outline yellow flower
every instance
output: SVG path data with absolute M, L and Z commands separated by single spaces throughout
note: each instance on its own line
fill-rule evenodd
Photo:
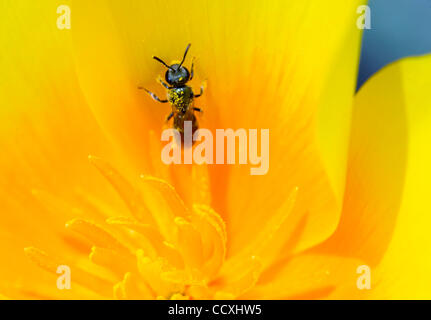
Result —
M 2 298 L 43 299 L 170 299 L 431 298 L 431 267 L 430 206 L 427 197 L 430 178 L 431 98 L 429 94 L 431 57 L 413 58 L 391 65 L 374 77 L 354 96 L 361 31 L 356 28 L 356 9 L 363 1 L 201 1 L 62 1 L 71 8 L 71 29 L 58 30 L 56 23 L 58 1 L 48 0 L 42 4 L 31 1 L 4 2 L 0 8 L 1 49 L 0 68 L 2 74 L 0 144 L 1 156 L 0 293 Z M 207 90 L 197 103 L 206 111 L 198 120 L 203 128 L 270 128 L 270 166 L 267 176 L 250 176 L 248 165 L 164 165 L 160 160 L 160 136 L 167 109 L 136 89 L 139 84 L 162 95 L 154 79 L 165 70 L 151 59 L 152 54 L 170 61 L 179 58 L 188 42 L 196 59 L 196 77 L 191 84 L 196 88 L 207 78 Z M 365 264 L 371 268 L 371 290 L 357 289 L 357 268 Z M 65 265 L 71 269 L 71 290 L 57 288 L 58 267 Z

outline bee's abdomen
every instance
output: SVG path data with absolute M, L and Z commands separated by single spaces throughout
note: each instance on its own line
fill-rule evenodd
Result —
M 192 111 L 188 111 L 183 115 L 178 115 L 174 117 L 173 128 L 180 132 L 181 136 L 181 140 L 183 145 L 187 145 L 191 142 L 193 145 L 194 141 L 188 141 L 188 142 L 184 140 L 185 127 L 184 126 L 186 121 L 190 121 L 191 123 L 191 134 L 193 135 L 198 128 L 198 122 L 195 115 L 194 115 Z
M 192 123 L 192 128 L 193 134 L 196 129 L 198 129 L 198 123 L 196 117 L 193 113 L 192 111 L 187 111 L 184 115 L 178 114 L 174 117 L 173 125 L 175 129 L 182 133 L 184 132 L 184 122 L 187 121 L 191 121 Z

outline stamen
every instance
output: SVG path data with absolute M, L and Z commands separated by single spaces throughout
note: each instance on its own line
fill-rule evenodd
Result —
M 58 266 L 63 264 L 65 263 L 61 263 L 55 259 L 50 257 L 43 251 L 39 249 L 32 247 L 26 247 L 28 248 L 24 248 L 25 255 L 32 261 L 38 265 L 38 266 L 47 271 L 55 274 L 57 270 Z
M 248 266 L 245 272 L 240 273 L 239 272 L 240 276 L 236 275 L 236 280 L 232 281 L 232 276 L 228 279 L 221 279 L 219 284 L 216 283 L 214 284 L 215 288 L 219 287 L 220 289 L 216 291 L 214 298 L 217 299 L 224 298 L 228 299 L 237 298 L 244 294 L 255 286 L 258 280 L 263 268 L 261 261 L 256 257 L 251 257 L 251 259 L 247 260 L 245 266 Z
M 159 256 L 164 257 L 174 266 L 180 268 L 184 267 L 183 261 L 179 253 L 173 246 L 166 242 L 160 232 L 156 229 L 151 226 L 142 224 L 136 221 L 131 218 L 125 217 L 114 217 L 107 219 L 106 223 L 113 225 L 119 225 L 128 228 L 137 232 L 145 237 L 149 242 Z M 149 257 L 153 255 L 148 253 Z
M 97 246 L 104 248 L 111 249 L 127 255 L 130 251 L 112 235 L 102 227 L 92 222 L 82 219 L 74 219 L 66 223 L 66 228 L 74 231 L 80 234 L 85 237 Z
M 112 271 L 121 277 L 128 271 L 136 265 L 136 262 L 128 256 L 122 255 L 115 251 L 109 249 L 93 246 L 90 253 L 89 257 L 92 262 L 96 264 L 104 267 Z
M 142 197 L 141 193 L 136 190 L 128 181 L 106 162 L 99 158 L 93 156 L 89 156 L 90 162 L 96 166 L 96 167 L 102 174 L 113 186 L 127 205 L 134 216 L 139 220 L 145 223 L 148 223 L 155 226 L 155 222 Z
M 157 248 L 164 241 L 163 237 L 157 229 L 149 225 L 140 223 L 133 219 L 128 217 L 111 217 L 106 220 L 107 223 L 111 225 L 117 225 L 129 228 L 145 236 L 150 241 L 153 246 Z
M 172 213 L 172 216 L 178 216 L 185 217 L 189 215 L 189 210 L 185 205 L 183 201 L 176 191 L 174 187 L 166 181 L 152 176 L 145 175 L 141 175 L 141 178 L 144 183 L 156 190 L 161 194 L 162 194 L 164 199 L 171 209 Z
M 203 205 L 194 205 L 194 214 L 192 217 L 192 222 L 200 232 L 202 238 L 204 254 L 204 265 L 202 268 L 202 272 L 208 280 L 212 279 L 218 272 L 224 262 L 226 254 L 226 232 L 224 224 L 220 217 L 210 207 Z
M 160 259 L 152 260 L 146 256 L 142 250 L 138 250 L 137 253 L 138 269 L 142 277 L 151 290 L 159 295 L 159 296 L 168 297 L 175 293 L 179 293 L 184 291 L 184 285 L 172 282 L 161 278 L 162 273 L 174 270 L 166 264 L 166 260 Z
M 199 269 L 203 263 L 203 249 L 201 235 L 193 225 L 189 222 L 182 218 L 178 217 L 175 219 L 175 223 L 178 227 L 178 235 L 177 242 L 178 248 L 186 264 L 186 266 Z
M 80 268 L 72 265 L 66 262 L 61 262 L 57 259 L 49 256 L 43 251 L 39 249 L 32 247 L 28 247 L 23 250 L 28 258 L 40 267 L 45 270 L 56 275 L 57 270 L 58 266 L 63 265 L 69 265 L 71 269 L 71 273 L 73 274 L 73 281 L 82 286 L 90 290 L 108 297 L 112 296 L 112 286 L 113 284 L 106 280 L 98 277 L 80 269 Z
M 143 283 L 142 279 L 137 275 L 128 271 L 124 276 L 124 279 L 118 283 L 114 287 L 114 296 L 118 299 L 128 300 L 133 299 L 131 300 L 137 299 L 135 300 L 148 299 L 154 299 L 155 296 L 151 289 Z

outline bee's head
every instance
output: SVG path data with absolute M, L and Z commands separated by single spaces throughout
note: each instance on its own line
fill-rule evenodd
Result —
M 186 49 L 182 60 L 180 64 L 173 64 L 169 66 L 164 61 L 159 58 L 154 56 L 153 58 L 158 61 L 164 65 L 169 69 L 166 71 L 165 78 L 168 84 L 175 86 L 180 86 L 185 84 L 190 78 L 190 73 L 186 67 L 182 66 L 185 60 L 188 51 L 190 47 L 190 43 Z
M 189 82 L 190 74 L 187 68 L 178 64 L 172 64 L 169 69 L 166 71 L 165 78 L 168 84 L 176 86 L 180 85 L 184 85 L 188 80 Z

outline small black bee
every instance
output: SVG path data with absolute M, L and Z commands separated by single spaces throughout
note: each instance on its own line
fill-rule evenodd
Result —
M 152 57 L 168 68 L 165 74 L 166 84 L 162 79 L 158 79 L 161 84 L 168 90 L 167 95 L 167 100 L 163 100 L 145 88 L 139 87 L 139 89 L 143 89 L 155 100 L 161 103 L 170 103 L 172 107 L 172 110 L 165 121 L 169 121 L 173 116 L 173 127 L 180 132 L 183 138 L 184 133 L 184 121 L 192 121 L 192 132 L 194 133 L 198 128 L 198 123 L 194 111 L 202 112 L 202 110 L 193 106 L 194 98 L 200 97 L 203 93 L 203 86 L 201 86 L 199 94 L 195 95 L 191 87 L 187 85 L 187 82 L 193 79 L 194 73 L 193 67 L 194 65 L 192 60 L 191 69 L 191 73 L 186 67 L 182 66 L 185 60 L 191 44 L 188 44 L 182 60 L 180 64 L 167 65 L 163 60 L 155 56 Z

